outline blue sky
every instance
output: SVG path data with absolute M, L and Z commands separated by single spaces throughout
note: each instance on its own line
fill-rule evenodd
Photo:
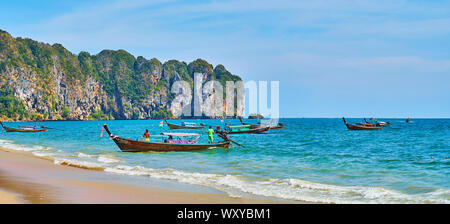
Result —
M 264 0 L 192 1 L 161 0 L 151 1 L 133 0 L 99 1 L 0 1 L 0 28 L 16 36 L 27 37 L 47 43 L 60 43 L 74 53 L 85 51 L 95 54 L 104 49 L 124 49 L 136 56 L 142 55 L 147 58 L 157 58 L 162 61 L 175 59 L 189 62 L 202 57 L 214 65 L 222 64 L 233 73 L 241 76 L 245 81 L 252 80 L 280 81 L 280 117 L 450 117 L 450 1 L 355 1 L 268 1 Z

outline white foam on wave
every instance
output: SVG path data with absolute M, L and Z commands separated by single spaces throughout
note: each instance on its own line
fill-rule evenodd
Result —
M 35 156 L 45 158 L 49 158 L 53 160 L 55 164 L 61 165 L 65 165 L 82 168 L 88 169 L 103 170 L 107 164 L 117 163 L 121 161 L 112 156 L 106 155 L 95 156 L 96 155 L 90 155 L 80 152 L 76 154 L 67 154 L 67 152 L 49 147 L 36 145 L 34 146 L 30 146 L 18 144 L 15 144 L 15 142 L 7 140 L 0 140 L 0 147 L 2 147 L 11 150 L 28 152 Z M 80 159 L 73 159 L 61 158 L 64 157 L 74 157 Z
M 311 182 L 298 179 L 271 179 L 260 181 L 253 181 L 240 176 L 230 175 L 195 173 L 187 172 L 171 169 L 153 169 L 140 166 L 126 166 L 121 165 L 111 168 L 106 168 L 105 171 L 120 174 L 140 176 L 146 176 L 161 179 L 174 180 L 183 183 L 193 184 L 211 187 L 227 192 L 231 196 L 238 197 L 245 193 L 269 197 L 318 203 L 420 203 L 450 203 L 450 190 L 440 190 L 428 193 L 411 195 L 380 187 L 352 186 L 341 186 Z
M 36 157 L 53 159 L 53 156 L 57 155 L 57 152 L 62 152 L 64 151 L 54 149 L 54 148 L 43 146 L 38 145 L 30 146 L 20 144 L 16 144 L 15 142 L 7 140 L 0 140 L 0 147 L 15 151 L 21 151 L 25 152 L 30 153 Z
M 19 151 L 31 152 L 36 151 L 45 151 L 50 149 L 50 148 L 42 146 L 37 146 L 39 145 L 33 146 L 28 146 L 19 144 L 15 144 L 13 141 L 5 140 L 0 140 L 0 147 L 1 147 L 12 150 Z
M 60 158 L 54 158 L 54 163 L 58 165 L 64 165 L 69 166 L 86 169 L 97 170 L 103 170 L 106 168 L 101 164 L 95 163 L 93 162 L 77 160 Z
M 100 155 L 97 159 L 97 161 L 104 163 L 110 164 L 112 163 L 116 163 L 120 162 L 120 160 L 110 155 Z
M 129 166 L 119 165 L 113 168 L 107 168 L 106 167 L 105 172 L 109 172 L 119 174 L 135 176 L 149 176 L 152 169 L 145 168 L 140 166 L 131 167 Z
M 5 140 L 0 139 L 0 144 L 7 143 L 13 143 L 13 141 Z
M 389 189 L 382 187 L 354 186 L 343 186 L 311 182 L 298 179 L 287 179 L 283 180 L 275 179 L 271 179 L 267 181 L 266 186 L 267 191 L 263 192 L 265 196 L 273 196 L 288 199 L 303 200 L 311 202 L 328 203 L 449 203 L 448 196 L 450 195 L 450 191 L 442 191 L 441 194 L 432 194 L 428 193 L 412 195 Z
M 84 158 L 93 158 L 94 156 L 95 155 L 90 155 L 83 153 L 79 152 L 78 154 L 77 152 L 77 157 Z
M 120 160 L 111 155 L 103 155 L 105 154 L 99 155 L 91 155 L 80 152 L 78 152 L 76 157 L 78 157 L 84 159 L 95 159 L 95 157 L 97 162 L 108 164 L 117 163 L 121 162 L 120 161 Z
M 49 158 L 53 158 L 54 154 L 55 155 L 54 153 L 46 152 L 38 152 L 34 151 L 36 152 L 32 152 L 33 155 L 39 157 Z

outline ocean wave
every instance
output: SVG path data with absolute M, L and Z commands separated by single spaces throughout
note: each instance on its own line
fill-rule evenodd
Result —
M 210 174 L 188 172 L 171 169 L 153 169 L 140 166 L 128 166 L 120 165 L 110 168 L 106 168 L 104 171 L 113 173 L 140 176 L 147 176 L 152 178 L 173 180 L 184 183 L 200 185 L 215 188 L 223 191 L 234 197 L 239 197 L 246 193 L 262 196 L 315 203 L 344 203 L 348 204 L 355 203 L 450 203 L 450 190 L 438 190 L 431 192 L 411 195 L 380 187 L 352 186 L 342 186 L 318 183 L 297 179 L 270 179 L 262 181 L 256 181 L 247 179 L 241 176 L 232 175 Z
M 117 163 L 121 162 L 120 161 L 120 160 L 111 155 L 102 155 L 104 154 L 98 155 L 91 155 L 80 152 L 78 152 L 76 156 L 73 157 L 76 157 L 84 159 L 95 159 L 95 157 L 97 162 L 108 164 Z
M 430 192 L 414 194 L 407 194 L 383 187 L 355 186 L 342 186 L 330 184 L 323 184 L 294 178 L 288 179 L 274 179 L 254 180 L 238 175 L 202 173 L 183 171 L 169 168 L 163 169 L 154 169 L 141 166 L 116 165 L 122 161 L 110 155 L 90 155 L 80 152 L 75 154 L 69 155 L 70 159 L 61 157 L 67 157 L 67 152 L 46 147 L 40 146 L 30 146 L 20 145 L 8 140 L 0 140 L 0 147 L 14 150 L 31 152 L 34 155 L 40 157 L 51 158 L 55 164 L 68 166 L 92 170 L 103 171 L 122 175 L 141 176 L 146 176 L 151 178 L 171 180 L 183 183 L 198 185 L 214 188 L 225 192 L 232 197 L 242 197 L 248 194 L 274 198 L 308 202 L 313 203 L 344 203 L 348 204 L 355 203 L 435 203 L 450 204 L 450 190 L 439 189 Z
M 36 151 L 41 151 L 50 149 L 50 148 L 42 146 L 30 146 L 18 144 L 16 144 L 12 141 L 6 140 L 0 140 L 0 147 L 1 147 L 12 150 L 19 151 L 31 152 Z
M 83 153 L 79 152 L 78 154 L 77 152 L 77 157 L 84 158 L 93 158 L 94 156 L 95 155 L 90 155 Z
M 13 143 L 13 141 L 5 140 L 0 139 L 0 144 L 7 143 Z
M 32 155 L 42 158 L 47 159 L 53 161 L 54 159 L 55 154 L 53 153 L 45 152 L 35 151 L 30 153 L 34 154 Z
M 107 164 L 116 163 L 120 162 L 120 160 L 110 155 L 99 155 L 97 159 L 98 162 L 107 163 Z
M 93 170 L 102 171 L 106 168 L 101 164 L 85 161 L 75 160 L 59 158 L 54 158 L 54 163 L 58 165 L 62 165 L 74 167 L 79 168 Z

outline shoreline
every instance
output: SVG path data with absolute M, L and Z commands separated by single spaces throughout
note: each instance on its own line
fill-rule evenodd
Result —
M 35 156 L 29 153 L 6 149 L 0 147 L 0 204 L 15 204 L 19 203 L 28 204 L 113 204 L 260 204 L 283 203 L 287 202 L 253 198 L 233 198 L 223 192 L 205 187 L 184 184 L 161 180 L 151 180 L 144 178 L 107 173 L 99 171 L 54 164 L 52 160 Z M 192 187 L 194 190 L 187 191 L 183 189 Z M 157 185 L 151 182 L 159 182 Z M 177 185 L 174 189 L 173 185 Z
M 22 204 L 21 202 L 17 200 L 17 195 L 1 190 L 0 191 L 0 204 Z

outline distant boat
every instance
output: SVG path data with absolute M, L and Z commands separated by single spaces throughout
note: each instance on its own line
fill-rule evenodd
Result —
M 0 124 L 5 131 L 8 132 L 19 132 L 30 133 L 41 132 L 45 132 L 48 130 L 44 127 L 40 128 L 31 127 L 33 128 L 13 128 L 4 126 L 2 122 L 0 120 Z
M 364 117 L 364 121 L 366 122 L 365 124 L 369 125 L 373 125 L 381 127 L 387 127 L 391 126 L 391 123 L 390 122 L 386 122 L 380 121 L 379 123 L 376 119 L 375 122 L 375 123 L 368 122 Z
M 151 141 L 151 142 L 136 140 L 128 139 L 113 135 L 109 130 L 105 123 L 102 128 L 104 128 L 110 137 L 123 152 L 142 152 L 155 151 L 159 152 L 178 151 L 198 151 L 207 150 L 213 148 L 227 148 L 231 145 L 230 141 L 227 141 L 209 144 L 207 143 L 197 143 L 197 139 L 201 135 L 197 133 L 161 133 L 161 135 L 170 137 L 163 142 L 157 142 Z M 185 137 L 196 137 L 196 140 L 191 140 L 171 139 L 170 135 L 171 136 L 180 138 Z
M 226 130 L 226 134 L 243 134 L 250 133 L 261 134 L 266 133 L 271 129 L 270 127 L 254 128 L 253 129 L 251 125 L 241 125 L 237 126 L 228 126 Z
M 410 120 L 409 116 L 406 120 L 406 123 L 414 123 Z
M 349 130 L 381 130 L 381 128 L 380 126 L 376 126 L 372 124 L 373 125 L 365 125 L 364 123 L 360 123 L 357 125 L 348 124 L 345 119 L 344 117 L 342 118 L 346 126 Z
M 284 125 L 280 122 L 275 126 L 271 126 L 273 125 L 269 122 L 270 123 L 262 123 L 256 124 L 244 123 L 242 119 L 242 118 L 239 117 L 239 119 L 242 125 L 250 125 L 252 129 L 262 128 L 269 127 L 270 127 L 271 130 L 278 129 L 283 129 L 284 127 Z
M 166 119 L 164 119 L 164 120 L 171 130 L 172 129 L 202 129 L 206 127 L 202 124 L 199 125 L 201 126 L 196 126 L 196 124 L 195 123 L 183 122 L 182 121 L 182 125 L 177 125 L 168 123 Z

